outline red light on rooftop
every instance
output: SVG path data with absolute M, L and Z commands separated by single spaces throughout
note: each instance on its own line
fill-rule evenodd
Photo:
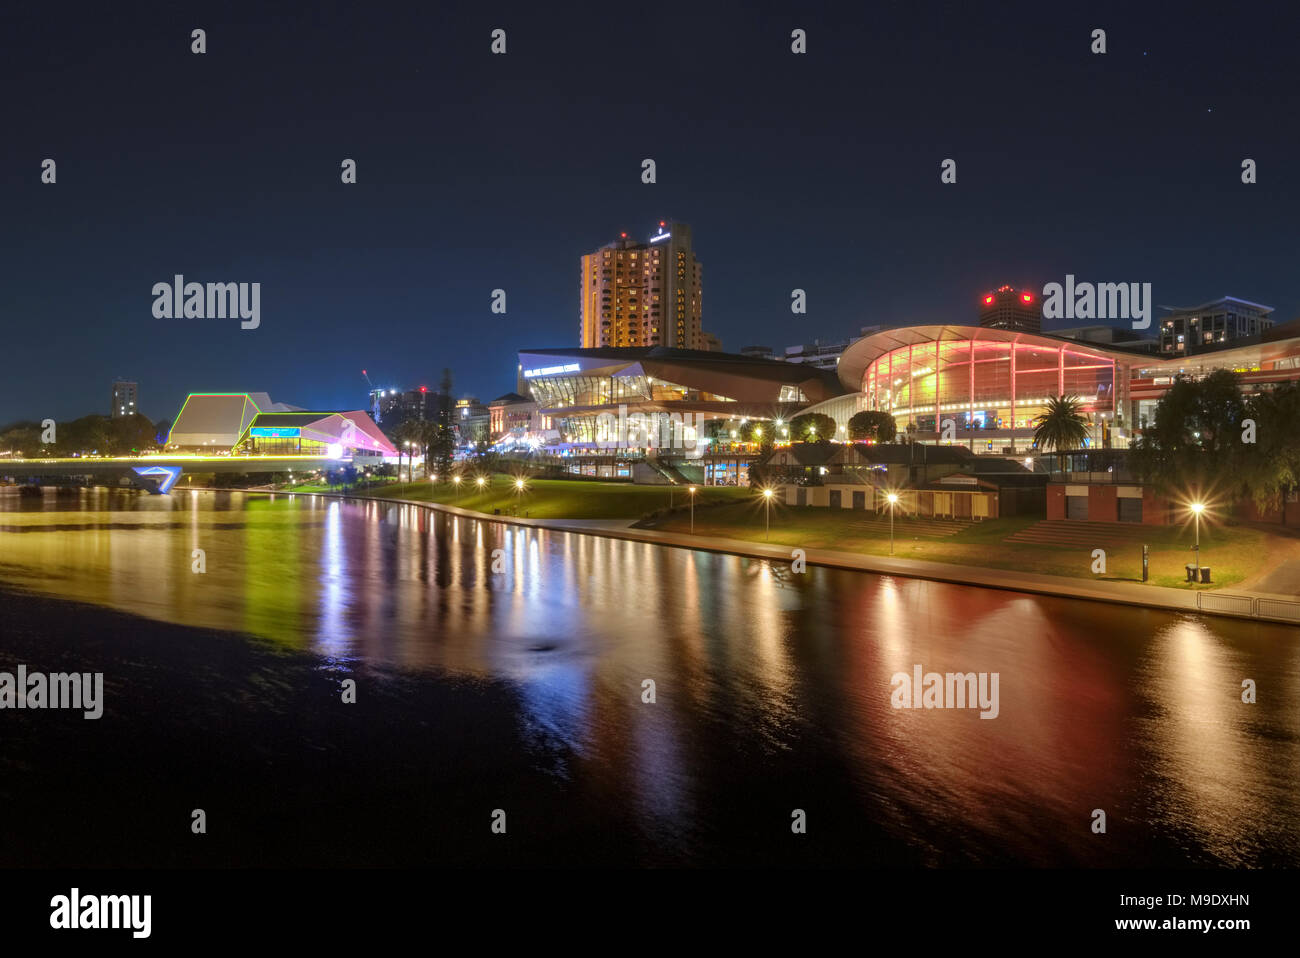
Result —
M 660 224 L 659 222 L 660 227 L 664 227 L 666 226 L 666 222 L 664 221 L 660 221 Z
M 421 385 L 420 389 L 421 393 L 426 393 L 427 391 L 427 387 Z
M 1027 303 L 1032 302 L 1032 297 L 1030 293 L 1022 294 L 1022 300 Z
M 985 304 L 992 304 L 994 300 L 993 294 L 992 296 L 991 294 L 986 296 L 984 300 Z
M 627 233 L 625 232 L 621 232 L 620 235 L 621 238 L 625 238 L 627 237 Z

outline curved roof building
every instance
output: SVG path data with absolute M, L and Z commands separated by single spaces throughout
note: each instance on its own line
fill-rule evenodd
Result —
M 836 373 L 849 394 L 808 409 L 833 416 L 841 428 L 856 411 L 875 410 L 891 412 L 900 432 L 909 432 L 918 440 L 967 442 L 975 451 L 1018 452 L 1030 448 L 1035 420 L 1054 396 L 1075 396 L 1090 423 L 1091 445 L 1125 447 L 1134 429 L 1140 429 L 1177 374 L 1199 376 L 1223 367 L 1238 372 L 1247 389 L 1266 383 L 1300 379 L 1300 325 L 1299 321 L 1269 330 L 1247 343 L 1189 357 L 1164 357 L 1049 334 L 967 325 L 927 325 L 884 329 L 855 341 L 843 352 Z

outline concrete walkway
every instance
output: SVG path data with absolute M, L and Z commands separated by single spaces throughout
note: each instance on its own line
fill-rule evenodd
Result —
M 808 564 L 872 573 L 925 579 L 990 588 L 1179 611 L 1300 624 L 1297 620 L 1239 613 L 1226 609 L 1199 608 L 1196 592 L 1130 582 L 1076 579 L 1016 571 L 821 549 L 807 549 L 805 558 Z M 601 520 L 544 519 L 491 515 L 442 504 L 400 499 L 338 496 L 431 509 L 471 519 L 642 542 L 786 562 L 792 561 L 792 547 L 728 538 L 631 528 L 629 519 Z M 1297 602 L 1300 597 L 1235 589 L 1223 591 L 1206 589 L 1201 595 L 1281 599 Z

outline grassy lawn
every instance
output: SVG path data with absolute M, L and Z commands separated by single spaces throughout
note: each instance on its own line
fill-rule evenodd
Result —
M 498 474 L 480 491 L 473 480 L 467 478 L 459 492 L 452 484 L 421 481 L 393 485 L 382 490 L 369 490 L 370 495 L 454 505 L 462 508 L 490 514 L 499 509 L 502 514 L 554 519 L 636 519 L 658 510 L 667 509 L 671 501 L 679 506 L 689 501 L 685 487 L 652 486 L 580 480 L 528 480 L 523 494 L 515 490 L 513 476 Z M 696 496 L 697 516 L 707 505 L 747 499 L 753 495 L 748 489 L 731 487 L 699 487 Z
M 951 536 L 926 535 L 928 520 L 905 520 L 900 516 L 896 526 L 894 555 L 900 557 L 1081 578 L 1139 582 L 1141 578 L 1141 543 L 1149 545 L 1150 584 L 1165 586 L 1210 589 L 1240 582 L 1260 569 L 1263 564 L 1298 554 L 1297 541 L 1253 528 L 1201 525 L 1201 561 L 1212 568 L 1212 584 L 1194 586 L 1185 581 L 1184 565 L 1192 561 L 1193 532 L 1190 528 L 1146 526 L 1139 539 L 1101 537 L 1083 546 L 1005 542 L 1006 537 L 1040 521 L 1033 517 L 1016 517 L 978 522 Z M 889 555 L 889 522 L 873 519 L 869 513 L 840 513 L 823 507 L 772 507 L 770 542 L 796 547 Z M 696 511 L 696 535 L 714 535 L 756 541 L 764 541 L 764 515 L 760 501 Z M 653 528 L 682 532 L 689 531 L 689 517 L 680 509 L 658 521 Z M 1091 571 L 1093 548 L 1106 551 L 1106 573 L 1098 576 Z
M 340 486 L 331 486 L 323 481 L 306 483 L 299 483 L 289 486 L 277 487 L 278 491 L 309 493 L 344 493 L 350 491 Z M 354 490 L 356 495 L 378 495 L 383 494 L 383 490 L 375 487 Z M 382 483 L 387 482 L 391 485 L 395 485 L 397 480 L 387 480 L 380 478 L 369 482 Z

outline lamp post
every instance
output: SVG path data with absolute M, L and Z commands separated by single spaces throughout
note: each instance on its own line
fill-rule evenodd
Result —
M 694 486 L 689 486 L 690 502 L 690 531 L 693 536 L 694 530 L 694 526 L 693 515 L 696 487 Z
M 769 488 L 765 488 L 763 491 L 765 506 L 765 541 L 770 541 L 770 503 L 774 492 Z
M 460 498 L 460 489 L 462 478 L 459 474 L 451 478 L 456 490 L 456 501 L 459 502 Z
M 890 556 L 894 555 L 894 510 L 899 497 L 896 493 L 888 493 L 887 498 L 890 508 Z
M 1194 515 L 1195 529 L 1195 543 L 1194 547 L 1195 559 L 1199 577 L 1200 564 L 1199 549 L 1199 520 L 1201 515 L 1205 508 L 1203 503 L 1198 501 L 1190 504 L 1190 509 Z

